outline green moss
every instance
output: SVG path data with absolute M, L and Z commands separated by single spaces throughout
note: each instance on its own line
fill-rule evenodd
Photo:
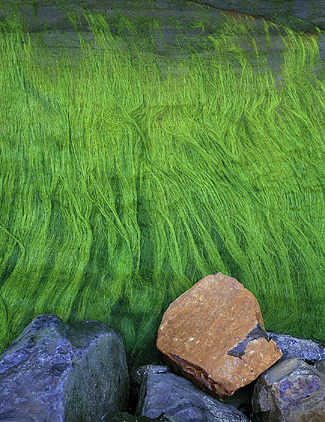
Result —
M 127 46 L 122 39 L 114 37 L 102 15 L 85 13 L 94 39 L 89 43 L 80 32 L 80 46 L 73 59 L 64 50 L 60 57 L 49 57 L 42 37 L 32 42 L 16 19 L 7 19 L 1 23 L 0 66 L 0 215 L 0 351 L 8 346 L 39 313 L 54 313 L 66 322 L 87 319 L 97 319 L 115 327 L 123 337 L 130 365 L 148 363 L 158 358 L 155 349 L 156 333 L 163 313 L 171 302 L 205 275 L 220 271 L 236 278 L 255 294 L 261 306 L 267 329 L 324 341 L 324 163 L 324 80 L 313 77 L 311 70 L 320 61 L 317 39 L 307 39 L 288 30 L 284 40 L 287 44 L 281 84 L 276 84 L 270 71 L 257 73 L 229 34 L 231 26 L 226 23 L 223 35 L 205 40 L 212 54 L 201 57 L 192 49 L 190 60 L 175 61 L 168 55 L 158 60 L 144 39 L 133 37 L 133 42 Z M 241 36 L 245 36 L 244 26 L 238 26 Z M 255 61 L 262 63 L 257 48 Z M 235 61 L 238 71 L 229 65 Z

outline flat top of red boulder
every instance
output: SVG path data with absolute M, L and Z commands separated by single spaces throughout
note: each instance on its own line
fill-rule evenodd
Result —
M 162 320 L 158 336 L 158 348 L 167 341 L 176 354 L 185 347 L 190 347 L 194 355 L 197 349 L 201 349 L 202 342 L 206 349 L 212 349 L 214 354 L 223 354 L 234 347 L 239 341 L 243 340 L 242 331 L 249 332 L 258 324 L 264 328 L 263 320 L 258 302 L 254 295 L 235 279 L 220 273 L 206 276 L 175 300 L 168 308 Z M 223 342 L 216 345 L 216 340 L 219 336 L 223 338 Z M 233 336 L 225 337 L 226 332 L 231 332 Z M 170 334 L 177 332 L 177 337 Z M 193 334 L 188 337 L 188 331 Z

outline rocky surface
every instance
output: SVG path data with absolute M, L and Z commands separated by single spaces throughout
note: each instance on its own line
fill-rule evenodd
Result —
M 237 422 L 252 420 L 269 421 L 324 422 L 325 384 L 325 373 L 324 346 L 311 341 L 268 332 L 268 336 L 278 340 L 284 357 L 261 375 L 257 381 L 241 388 L 232 395 L 221 400 L 200 389 L 188 380 L 171 372 L 171 368 L 160 365 L 149 365 L 139 368 L 131 378 L 131 389 L 134 393 L 128 398 L 128 373 L 122 340 L 115 330 L 98 321 L 87 321 L 65 324 L 54 315 L 39 315 L 0 356 L 0 422 L 63 422 L 99 421 L 110 422 L 145 422 L 151 420 L 170 422 Z M 256 415 L 253 414 L 252 397 Z M 305 362 L 301 357 L 308 358 Z
M 272 365 L 282 356 L 275 342 L 269 339 L 264 330 L 264 325 L 259 305 L 253 294 L 235 279 L 218 273 L 213 275 L 206 276 L 172 303 L 165 313 L 158 331 L 157 347 L 171 363 L 185 376 L 211 391 L 220 397 L 231 396 L 235 391 L 251 382 Z
M 325 0 L 292 0 L 288 1 L 268 0 L 192 0 L 156 0 L 152 1 L 148 0 L 141 0 L 137 2 L 138 4 L 138 12 L 142 14 L 153 14 L 157 15 L 162 9 L 169 10 L 174 13 L 174 16 L 180 12 L 192 11 L 193 5 L 201 6 L 201 11 L 205 6 L 217 12 L 224 11 L 228 12 L 232 11 L 260 18 L 264 18 L 277 24 L 284 25 L 296 31 L 313 32 L 316 27 L 325 31 Z M 60 9 L 67 8 L 71 10 L 76 7 L 79 11 L 82 6 L 95 11 L 109 9 L 114 12 L 116 4 L 113 0 L 106 0 L 104 4 L 102 0 L 85 0 L 81 1 L 71 0 L 69 2 L 61 1 L 38 0 L 37 2 L 23 0 L 19 0 L 14 3 L 22 9 L 27 20 L 34 25 L 42 25 L 48 23 L 50 18 L 52 24 L 57 24 L 63 29 L 72 28 L 69 24 L 68 20 L 63 21 L 63 17 L 60 13 Z M 120 10 L 128 10 L 131 14 L 135 7 L 133 0 L 122 0 L 118 2 Z M 9 0 L 2 0 L 1 4 L 3 8 L 8 8 L 13 2 Z
M 65 324 L 54 315 L 40 315 L 31 322 L 13 344 L 0 355 L 0 422 L 35 421 L 64 422 L 75 421 L 94 422 L 99 419 L 109 410 L 126 410 L 128 398 L 128 372 L 122 339 L 115 330 L 97 321 L 87 321 Z
M 135 416 L 128 413 L 126 412 L 114 411 L 106 414 L 102 419 L 102 421 L 107 422 L 149 422 L 153 420 L 159 421 L 172 422 L 182 422 L 182 421 L 176 418 L 174 418 L 166 416 L 162 416 L 154 419 L 143 416 Z
M 250 16 L 253 21 L 254 31 L 253 35 L 261 56 L 273 72 L 276 82 L 282 79 L 283 51 L 283 41 L 281 37 L 285 33 L 281 26 L 271 27 L 269 31 L 271 43 L 265 42 L 264 21 L 280 23 L 297 32 L 303 31 L 310 36 L 316 37 L 319 44 L 321 58 L 325 61 L 325 32 L 318 33 L 316 28 L 322 28 L 325 8 L 319 6 L 325 0 L 318 0 L 318 9 L 308 8 L 308 15 L 305 1 L 287 1 L 281 2 L 274 0 L 266 2 L 262 0 L 237 1 L 209 0 L 188 1 L 182 0 L 144 0 L 140 1 L 120 0 L 116 8 L 116 0 L 92 0 L 61 2 L 42 0 L 35 2 L 17 0 L 15 4 L 27 23 L 33 41 L 42 32 L 50 55 L 58 55 L 64 46 L 74 56 L 79 44 L 79 37 L 69 19 L 68 15 L 77 17 L 80 32 L 87 40 L 91 40 L 87 22 L 82 13 L 82 7 L 105 16 L 109 24 L 110 29 L 118 43 L 121 36 L 130 38 L 130 33 L 118 24 L 121 15 L 132 19 L 145 37 L 154 37 L 156 61 L 164 67 L 164 57 L 169 52 L 175 61 L 186 58 L 190 47 L 195 47 L 203 56 L 211 54 L 211 48 L 206 48 L 206 36 L 218 37 L 218 32 L 225 15 L 233 18 L 233 28 L 244 18 Z M 234 35 L 256 72 L 254 48 L 249 37 L 239 39 Z M 1 0 L 0 23 L 13 7 L 11 0 Z M 161 31 L 150 32 L 145 28 L 155 20 L 160 23 Z M 319 78 L 323 73 L 322 66 L 318 64 L 313 71 Z M 147 48 L 142 48 L 142 54 L 148 54 Z M 233 64 L 235 69 L 237 65 L 235 60 Z M 314 5 L 316 0 L 309 2 Z M 122 42 L 120 48 L 125 48 Z M 188 42 L 184 43 L 184 37 Z
M 163 366 L 147 366 L 138 369 L 138 374 L 141 386 L 139 396 L 138 406 L 136 410 L 136 415 L 141 415 L 153 418 L 158 417 L 163 414 L 168 417 L 172 417 L 185 422 L 211 421 L 228 422 L 244 422 L 249 420 L 233 406 L 227 405 L 208 395 L 196 387 L 188 380 L 169 372 L 168 368 Z
M 289 335 L 267 332 L 268 336 L 277 343 L 278 346 L 282 353 L 282 357 L 280 361 L 290 358 L 299 358 L 308 361 L 314 362 L 321 361 L 325 361 L 325 346 L 312 340 L 308 339 L 297 338 Z
M 262 375 L 256 383 L 253 396 L 253 408 L 258 420 L 264 422 L 318 422 L 325 421 L 325 362 L 318 362 L 314 364 L 309 364 L 300 359 L 288 359 L 276 364 Z
M 208 5 L 213 8 L 225 10 L 229 11 L 233 10 L 244 13 L 248 15 L 263 17 L 276 23 L 287 26 L 295 30 L 306 31 L 314 31 L 316 26 L 325 31 L 325 0 L 292 0 L 288 1 L 268 0 L 269 1 L 261 0 L 195 0 L 195 3 L 200 4 Z

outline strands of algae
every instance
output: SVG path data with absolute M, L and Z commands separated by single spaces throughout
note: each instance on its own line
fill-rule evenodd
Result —
M 204 276 L 220 271 L 236 278 L 255 294 L 260 304 L 267 329 L 324 341 L 324 164 L 324 81 L 312 76 L 311 71 L 320 58 L 316 39 L 308 40 L 289 31 L 283 40 L 287 45 L 283 68 L 283 83 L 278 87 L 271 72 L 256 72 L 239 47 L 229 36 L 230 26 L 226 27 L 224 36 L 208 38 L 213 54 L 203 57 L 193 50 L 189 61 L 174 62 L 166 56 L 164 72 L 152 55 L 142 55 L 144 40 L 135 38 L 128 50 L 118 44 L 103 16 L 84 12 L 93 36 L 92 45 L 80 36 L 80 54 L 73 60 L 64 50 L 60 58 L 44 60 L 47 47 L 40 41 L 34 45 L 16 18 L 8 19 L 1 24 L 0 111 L 1 126 L 0 131 L 0 351 L 8 346 L 35 317 L 42 313 L 55 314 L 66 322 L 94 318 L 111 325 L 122 334 L 130 365 L 149 363 L 155 359 L 155 337 L 162 315 L 169 303 Z M 231 51 L 240 67 L 236 72 L 229 62 L 227 52 Z M 245 35 L 244 26 L 240 26 L 241 36 Z

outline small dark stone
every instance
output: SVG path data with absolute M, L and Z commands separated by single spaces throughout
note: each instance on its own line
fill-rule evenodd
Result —
M 243 357 L 245 354 L 246 348 L 249 342 L 261 338 L 265 338 L 268 342 L 270 339 L 263 328 L 261 327 L 259 323 L 248 333 L 247 337 L 233 348 L 227 352 L 228 355 L 236 357 Z

